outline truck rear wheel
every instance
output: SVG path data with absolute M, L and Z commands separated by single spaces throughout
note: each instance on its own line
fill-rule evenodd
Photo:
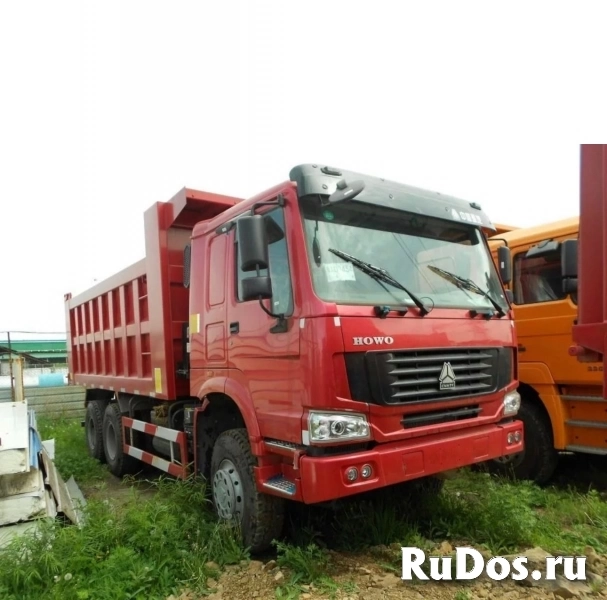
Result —
M 213 504 L 220 519 L 237 524 L 241 531 L 243 543 L 253 553 L 259 553 L 269 548 L 273 540 L 281 535 L 284 523 L 285 500 L 277 497 L 261 493 L 257 489 L 255 481 L 254 471 L 257 461 L 251 450 L 246 429 L 231 429 L 220 434 L 214 445 L 211 463 L 211 483 Z
M 123 446 L 123 433 L 120 409 L 117 403 L 111 403 L 106 408 L 103 421 L 103 444 L 104 452 L 107 464 L 111 473 L 118 477 L 134 473 L 140 470 L 139 462 L 134 458 L 124 453 Z
M 558 462 L 558 454 L 554 447 L 551 425 L 549 420 L 537 406 L 523 399 L 521 406 L 516 418 L 522 421 L 524 425 L 524 450 L 519 453 L 491 461 L 486 465 L 491 472 L 504 476 L 522 480 L 531 480 L 538 484 L 546 484 L 556 469 Z
M 103 420 L 104 416 L 103 409 L 106 403 L 96 400 L 90 400 L 87 406 L 85 420 L 85 427 L 87 447 L 90 456 L 103 463 L 106 462 L 104 450 L 103 435 Z

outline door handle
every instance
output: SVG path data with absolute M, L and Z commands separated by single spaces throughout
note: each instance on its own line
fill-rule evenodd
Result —
M 230 323 L 229 329 L 231 334 L 239 333 L 239 322 L 232 322 L 234 323 Z
M 524 345 L 520 344 L 518 344 L 518 351 L 520 352 L 524 352 L 526 351 L 526 347 Z

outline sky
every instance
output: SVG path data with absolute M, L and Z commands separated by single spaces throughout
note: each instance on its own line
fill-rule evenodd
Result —
M 143 212 L 154 202 L 168 200 L 183 187 L 247 198 L 287 179 L 290 169 L 299 163 L 318 162 L 378 176 L 479 202 L 495 223 L 530 226 L 579 214 L 579 144 L 606 141 L 604 2 L 387 1 L 293 0 L 158 2 L 153 0 L 46 2 L 0 4 L 0 331 L 64 332 L 64 293 L 77 293 L 144 257 Z

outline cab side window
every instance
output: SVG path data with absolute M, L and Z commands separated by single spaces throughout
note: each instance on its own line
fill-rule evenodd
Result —
M 291 277 L 285 231 L 284 211 L 281 207 L 265 213 L 268 225 L 269 253 L 269 274 L 271 278 L 273 295 L 270 302 L 270 308 L 274 314 L 290 315 L 293 310 L 293 301 Z M 245 278 L 256 276 L 256 272 L 242 272 L 237 242 L 235 246 L 236 252 L 237 300 L 242 301 L 242 282 Z M 263 268 L 259 274 L 267 276 L 268 270 Z
M 527 258 L 523 252 L 514 256 L 514 272 L 513 283 L 514 303 L 518 305 L 530 304 L 560 300 L 566 297 L 562 289 L 561 263 L 559 251 L 547 256 Z

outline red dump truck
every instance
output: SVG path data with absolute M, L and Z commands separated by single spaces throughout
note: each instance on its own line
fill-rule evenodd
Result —
M 518 410 L 516 340 L 511 310 L 484 235 L 494 227 L 478 204 L 400 184 L 320 165 L 300 165 L 291 171 L 289 180 L 246 200 L 184 188 L 168 202 L 157 202 L 145 214 L 146 258 L 76 297 L 65 296 L 71 383 L 86 386 L 86 437 L 90 454 L 106 463 L 116 477 L 138 470 L 142 461 L 181 478 L 195 472 L 208 480 L 218 517 L 240 523 L 245 543 L 254 551 L 264 550 L 281 531 L 286 500 L 319 503 L 405 482 L 435 482 L 434 475 L 522 451 L 524 430 L 516 415 Z

